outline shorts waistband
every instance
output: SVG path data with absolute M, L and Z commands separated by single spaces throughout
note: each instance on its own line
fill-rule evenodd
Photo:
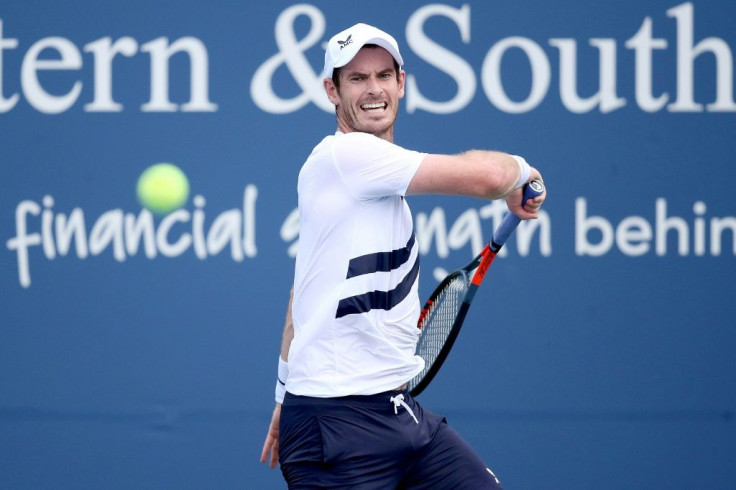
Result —
M 314 397 L 301 395 L 297 395 L 287 392 L 283 403 L 293 405 L 320 405 L 324 406 L 349 404 L 353 403 L 365 405 L 370 405 L 385 406 L 389 399 L 402 393 L 407 398 L 408 394 L 404 386 L 404 389 L 397 389 L 369 395 L 351 395 L 339 397 Z

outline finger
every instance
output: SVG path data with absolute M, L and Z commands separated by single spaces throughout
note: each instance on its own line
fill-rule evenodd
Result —
M 278 454 L 278 441 L 276 440 L 272 446 L 271 449 L 272 450 L 271 455 L 270 467 L 275 468 L 277 464 L 279 459 Z
M 264 444 L 260 458 L 260 462 L 263 463 L 265 463 L 268 455 L 268 449 L 267 440 Z
M 261 455 L 260 462 L 264 464 L 267 460 L 270 452 L 271 452 L 273 444 L 273 437 L 269 434 L 264 442 Z

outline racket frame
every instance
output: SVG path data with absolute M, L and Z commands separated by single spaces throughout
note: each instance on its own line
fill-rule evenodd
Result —
M 492 251 L 488 243 L 483 250 L 467 265 L 450 273 L 435 289 L 423 307 L 418 322 L 418 328 L 422 330 L 426 322 L 430 320 L 434 311 L 433 306 L 436 299 L 449 284 L 459 276 L 468 276 L 471 272 L 473 275 L 469 284 L 445 342 L 429 369 L 419 381 L 414 386 L 415 378 L 409 382 L 409 392 L 412 397 L 418 396 L 432 381 L 446 359 L 460 331 L 476 291 L 482 282 L 490 265 L 493 261 L 497 253 Z
M 510 212 L 504 216 L 501 223 L 493 234 L 492 238 L 472 261 L 463 267 L 448 274 L 432 293 L 420 313 L 417 326 L 421 331 L 432 317 L 435 301 L 447 285 L 460 275 L 466 276 L 473 272 L 472 278 L 463 298 L 449 333 L 440 351 L 423 377 L 417 381 L 417 375 L 409 381 L 408 388 L 411 396 L 415 397 L 422 393 L 434 378 L 446 359 L 459 333 L 476 292 L 486 275 L 493 261 L 502 247 L 521 221 L 517 216 Z M 540 195 L 544 192 L 544 184 L 538 180 L 533 180 L 525 186 L 523 198 L 523 202 Z

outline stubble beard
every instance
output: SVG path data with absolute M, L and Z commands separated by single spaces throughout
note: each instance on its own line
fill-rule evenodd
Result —
M 345 111 L 342 105 L 337 107 L 337 111 L 338 126 L 343 128 L 343 132 L 348 131 L 368 133 L 393 143 L 394 133 L 393 129 L 396 121 L 397 114 L 394 112 L 390 114 L 389 119 L 380 121 L 372 121 L 369 114 L 361 114 L 362 110 L 358 107 L 351 111 Z M 386 113 L 391 112 L 392 106 L 386 107 Z

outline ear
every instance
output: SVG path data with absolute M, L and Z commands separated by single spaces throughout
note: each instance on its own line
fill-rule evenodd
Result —
M 323 78 L 323 86 L 328 98 L 332 104 L 336 106 L 339 105 L 340 100 L 339 97 L 339 91 L 331 78 Z
M 400 99 L 404 97 L 405 89 L 405 83 L 406 73 L 402 70 L 400 70 L 399 74 L 398 79 L 399 97 Z

